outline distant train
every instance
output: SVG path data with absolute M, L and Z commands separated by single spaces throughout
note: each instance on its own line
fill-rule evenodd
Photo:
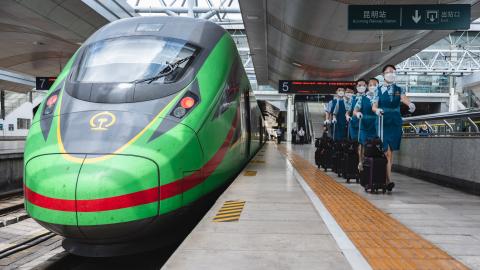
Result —
M 103 256 L 113 249 L 128 249 L 129 245 L 147 238 L 161 243 L 172 227 L 180 226 L 180 217 L 185 218 L 186 209 L 224 185 L 236 175 L 266 140 L 264 122 L 235 45 L 230 35 L 220 26 L 204 20 L 176 17 L 138 17 L 116 21 L 101 28 L 82 45 L 62 71 L 35 115 L 25 146 L 25 206 L 30 216 L 46 228 L 67 238 L 63 245 L 69 252 L 90 256 Z

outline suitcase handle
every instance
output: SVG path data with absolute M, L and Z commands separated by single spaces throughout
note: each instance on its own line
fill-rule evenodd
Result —
M 350 122 L 348 122 L 347 125 L 347 140 L 350 140 L 350 127 L 349 129 L 350 125 Z
M 336 123 L 334 123 L 333 126 L 333 136 L 332 136 L 334 141 L 335 141 L 335 137 Z
M 364 117 L 360 118 L 359 119 L 359 126 L 358 131 L 357 142 L 360 143 L 360 136 L 361 128 L 362 118 Z
M 378 135 L 379 137 L 383 144 L 384 139 L 383 141 L 384 132 L 383 127 L 384 129 L 383 122 L 383 115 L 379 115 L 378 118 L 379 122 L 378 120 Z

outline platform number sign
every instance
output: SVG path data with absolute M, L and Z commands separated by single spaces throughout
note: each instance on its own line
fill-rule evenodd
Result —
M 312 95 L 310 94 L 319 95 L 330 95 L 335 93 L 338 88 L 349 88 L 353 90 L 355 86 L 355 81 L 324 81 L 302 80 L 280 80 L 279 83 L 278 92 L 285 94 L 297 94 Z
M 289 83 L 291 82 L 287 81 L 282 81 L 281 84 L 281 92 L 289 92 L 290 87 Z
M 36 90 L 49 90 L 55 81 L 56 79 L 56 77 L 36 77 Z

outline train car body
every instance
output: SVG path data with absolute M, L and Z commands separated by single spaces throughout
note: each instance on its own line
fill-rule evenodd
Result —
M 24 170 L 25 207 L 29 215 L 45 227 L 67 239 L 67 251 L 90 256 L 103 256 L 104 249 L 114 246 L 128 247 L 129 243 L 167 233 L 169 228 L 178 226 L 179 217 L 186 209 L 231 180 L 264 143 L 264 122 L 243 67 L 234 42 L 229 34 L 217 25 L 208 21 L 176 17 L 138 17 L 114 22 L 101 28 L 84 43 L 64 68 L 36 113 L 25 145 Z M 161 244 L 162 237 L 153 238 Z

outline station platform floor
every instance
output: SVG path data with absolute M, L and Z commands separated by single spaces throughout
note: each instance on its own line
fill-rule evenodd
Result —
M 313 163 L 314 147 L 310 145 L 296 145 L 267 143 L 264 147 L 220 197 L 212 208 L 169 259 L 162 269 L 469 269 L 480 269 L 480 197 L 467 194 L 399 174 L 393 174 L 396 187 L 391 194 L 368 194 L 357 184 L 348 184 L 334 173 L 319 171 Z

